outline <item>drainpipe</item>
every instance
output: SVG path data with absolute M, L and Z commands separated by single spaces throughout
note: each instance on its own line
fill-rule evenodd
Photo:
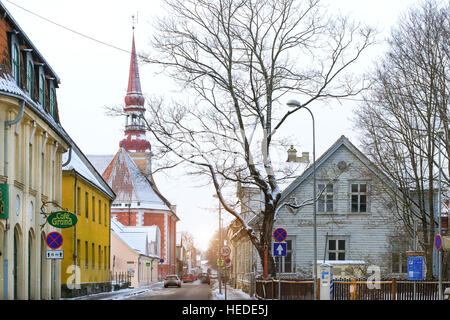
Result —
M 73 255 L 74 265 L 74 288 L 78 290 L 77 283 L 77 277 L 76 279 L 77 273 L 77 250 L 76 227 L 76 223 L 74 226 L 74 251 Z M 77 204 L 77 173 L 74 169 L 75 178 L 74 185 L 74 214 L 77 215 L 77 209 L 78 211 Z M 63 166 L 64 166 L 70 161 L 70 157 L 71 151 L 69 154 L 69 161 L 66 162 Z M 73 148 L 70 148 L 70 152 L 71 150 Z
M 69 149 L 69 153 L 68 158 L 62 165 L 62 167 L 64 167 L 70 163 L 71 159 L 72 148 L 70 145 Z M 75 176 L 76 178 L 76 174 L 75 172 Z
M 8 94 L 2 92 L 2 94 L 16 98 L 22 101 L 20 110 L 19 114 L 17 118 L 10 121 L 5 121 L 4 128 L 4 175 L 9 177 L 8 172 L 8 157 L 9 159 L 8 150 L 8 132 L 7 134 L 8 127 L 18 123 L 22 119 L 24 111 L 25 101 L 23 98 L 14 95 Z M 3 249 L 4 257 L 4 300 L 8 300 L 8 232 L 9 228 L 8 223 L 8 219 L 6 219 L 4 237 L 4 251 Z

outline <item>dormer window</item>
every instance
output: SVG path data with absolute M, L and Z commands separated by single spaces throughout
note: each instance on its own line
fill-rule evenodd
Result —
M 43 109 L 45 109 L 45 83 L 43 74 L 41 74 L 39 78 L 39 101 Z
M 50 112 L 53 118 L 56 119 L 56 96 L 55 89 L 52 87 L 49 92 L 50 108 Z
M 12 75 L 15 80 L 17 85 L 20 86 L 20 82 L 19 75 L 20 77 L 19 60 L 19 51 L 18 47 L 16 43 L 13 43 L 12 50 Z
M 34 78 L 33 73 L 33 63 L 30 61 L 28 61 L 27 70 L 27 75 L 26 73 L 27 81 L 27 87 L 28 93 L 29 93 L 31 97 L 33 93 Z

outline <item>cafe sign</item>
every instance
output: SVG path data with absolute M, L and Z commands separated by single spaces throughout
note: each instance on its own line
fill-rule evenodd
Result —
M 57 211 L 59 212 L 54 212 L 49 215 L 47 219 L 47 222 L 52 226 L 58 228 L 68 228 L 73 226 L 77 224 L 77 219 L 76 215 L 70 212 L 66 211 Z
M 9 198 L 8 185 L 4 183 L 1 183 L 0 186 L 0 219 L 8 219 L 9 209 Z

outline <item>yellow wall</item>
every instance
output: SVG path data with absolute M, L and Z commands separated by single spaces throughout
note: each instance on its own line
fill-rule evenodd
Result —
M 63 171 L 62 186 L 62 207 L 73 213 L 77 214 L 78 221 L 75 227 L 61 229 L 63 237 L 63 242 L 64 258 L 62 262 L 61 273 L 62 275 L 61 284 L 66 285 L 69 283 L 81 284 L 85 283 L 104 282 L 109 281 L 110 233 L 110 211 L 111 201 L 102 191 L 98 189 L 78 175 L 76 179 L 74 171 Z M 77 254 L 76 263 L 79 268 L 77 274 L 74 276 L 74 251 L 75 245 Z M 86 192 L 88 200 L 88 217 L 86 217 Z M 95 199 L 95 215 L 93 215 L 93 196 Z M 80 197 L 75 204 L 75 191 Z M 94 262 L 93 260 L 92 247 L 94 244 Z M 86 258 L 86 242 L 88 249 Z M 73 241 L 75 236 L 76 242 Z

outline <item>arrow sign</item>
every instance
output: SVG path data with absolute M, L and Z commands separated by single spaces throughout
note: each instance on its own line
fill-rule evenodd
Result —
M 287 243 L 285 242 L 276 242 L 278 243 L 273 243 L 273 248 L 272 252 L 274 257 L 286 256 L 287 254 Z

